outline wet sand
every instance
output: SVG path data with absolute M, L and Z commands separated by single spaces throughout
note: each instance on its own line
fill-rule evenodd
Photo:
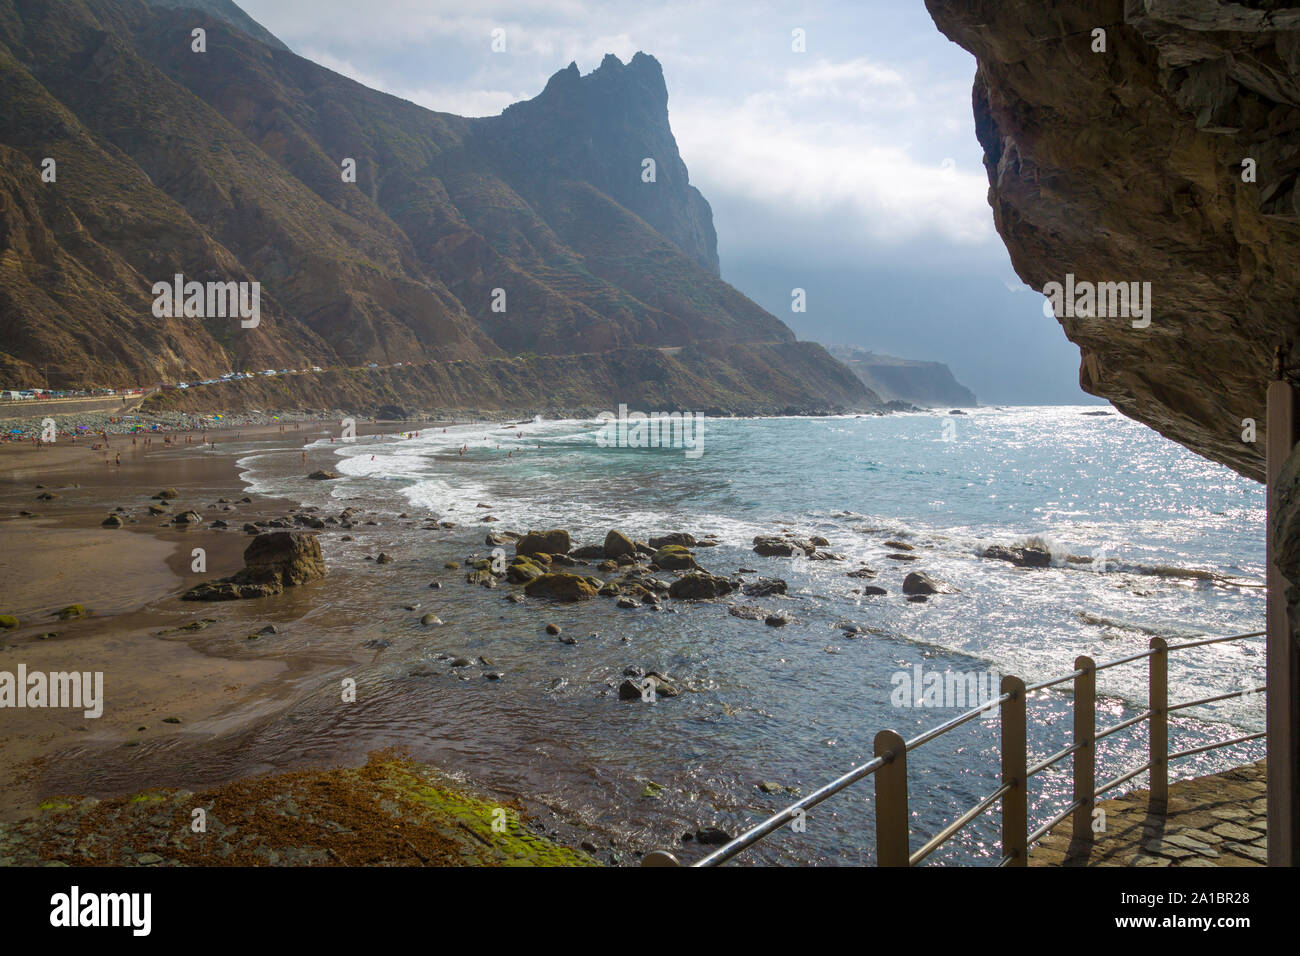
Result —
M 4 708 L 0 713 L 0 778 L 10 783 L 0 791 L 0 820 L 21 818 L 69 779 L 93 780 L 102 797 L 155 783 L 171 752 L 178 777 L 211 783 L 230 778 L 231 763 L 217 760 L 211 768 L 193 767 L 195 751 L 235 748 L 240 737 L 287 708 L 303 688 L 365 656 L 312 651 L 302 639 L 251 655 L 243 645 L 253 642 L 245 614 L 227 604 L 179 601 L 180 594 L 197 582 L 227 576 L 243 567 L 242 554 L 252 537 L 238 530 L 247 522 L 285 514 L 290 503 L 262 497 L 247 502 L 232 452 L 222 451 L 222 444 L 259 438 L 282 445 L 289 434 L 317 437 L 327 424 L 303 425 L 268 426 L 207 433 L 217 442 L 215 451 L 179 440 L 174 446 L 111 435 L 109 448 L 96 451 L 79 441 L 40 449 L 14 443 L 0 448 L 0 613 L 19 618 L 19 627 L 0 632 L 0 671 L 58 671 L 103 672 L 106 703 L 101 718 L 85 718 L 81 709 Z M 310 614 L 321 581 L 259 605 L 255 616 L 281 628 Z M 230 530 L 172 528 L 168 519 L 186 509 L 229 522 Z M 166 515 L 150 515 L 148 507 L 163 487 L 180 492 Z M 72 604 L 84 605 L 86 617 L 61 620 L 58 611 Z M 117 510 L 127 524 L 114 530 L 100 527 L 106 515 Z M 193 571 L 194 549 L 205 552 L 206 571 Z M 405 426 L 362 428 L 363 433 L 412 429 Z M 103 465 L 104 456 L 120 453 L 123 464 Z M 153 752 L 155 759 L 138 761 L 136 748 Z

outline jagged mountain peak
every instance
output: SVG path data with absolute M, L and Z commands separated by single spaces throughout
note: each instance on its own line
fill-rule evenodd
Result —
M 544 92 L 496 117 L 471 119 L 425 110 L 271 46 L 228 0 L 106 0 L 45 0 L 0 7 L 0 210 L 0 383 L 67 385 L 199 380 L 227 370 L 426 362 L 441 375 L 455 362 L 477 370 L 449 393 L 483 407 L 508 400 L 493 383 L 506 356 L 611 356 L 606 391 L 649 380 L 701 386 L 691 394 L 700 407 L 730 408 L 743 392 L 750 408 L 871 406 L 866 389 L 817 345 L 796 343 L 789 328 L 719 278 L 711 210 L 690 182 L 669 125 L 662 68 L 643 53 L 624 64 L 613 56 L 585 77 L 574 63 L 554 76 Z M 182 318 L 154 314 L 151 289 L 178 274 L 203 283 L 257 282 L 263 303 L 260 324 L 248 333 L 223 313 Z M 221 34 L 202 58 L 180 42 L 198 18 Z M 568 390 L 566 380 L 541 383 L 524 405 Z M 58 182 L 42 183 L 40 163 L 57 157 Z M 592 363 L 585 359 L 560 366 L 565 376 Z
M 518 175 L 559 181 L 576 179 L 589 182 L 646 221 L 709 272 L 721 274 L 710 205 L 691 183 L 669 121 L 667 84 L 659 60 L 640 51 L 625 64 L 613 53 L 606 54 L 597 68 L 584 76 L 574 62 L 553 75 L 537 97 L 509 106 L 500 116 L 483 120 L 479 129 L 499 142 L 524 140 L 538 144 L 533 156 L 520 158 Z

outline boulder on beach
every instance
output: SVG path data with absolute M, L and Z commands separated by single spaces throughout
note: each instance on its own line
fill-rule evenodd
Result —
M 671 584 L 668 590 L 670 596 L 677 599 L 700 600 L 724 596 L 735 590 L 735 585 L 728 579 L 716 576 L 703 571 L 696 571 L 685 575 Z
M 685 547 L 693 547 L 697 545 L 697 540 L 693 535 L 683 532 L 675 532 L 650 538 L 648 542 L 651 547 L 657 550 L 669 545 L 677 545 Z
M 517 555 L 506 571 L 507 580 L 512 583 L 519 584 L 526 584 L 547 573 L 543 566 L 524 555 Z
M 958 589 L 932 578 L 923 572 L 912 572 L 905 577 L 902 587 L 904 594 L 913 595 L 951 594 L 958 593 Z
M 516 542 L 516 553 L 523 555 L 548 554 L 567 554 L 571 548 L 571 543 L 569 531 L 557 529 L 548 531 L 530 531 Z
M 624 555 L 636 555 L 636 544 L 627 536 L 616 530 L 610 530 L 607 534 L 604 542 L 603 553 L 604 558 L 615 560 Z
M 173 488 L 169 488 L 160 491 L 151 497 L 156 500 L 173 500 L 179 497 L 179 491 Z
M 753 537 L 753 551 L 761 556 L 776 556 L 785 557 L 792 556 L 795 550 L 793 545 L 787 540 L 778 536 L 768 535 Z
M 202 516 L 193 510 L 189 510 L 176 515 L 172 520 L 173 525 L 183 526 L 196 525 L 201 524 L 203 520 Z
M 287 587 L 299 585 L 324 576 L 326 571 L 318 539 L 314 534 L 294 531 L 277 531 L 258 534 L 244 552 L 245 568 L 231 577 L 198 585 L 183 595 L 185 600 L 229 600 L 267 596 L 280 593 Z
M 815 552 L 816 547 L 810 542 L 774 535 L 761 535 L 753 537 L 753 551 L 762 556 L 775 556 L 786 557 L 793 556 L 798 553 L 809 555 Z
M 338 479 L 340 475 L 331 471 L 323 470 L 315 470 L 306 477 L 312 480 L 329 480 Z
M 118 528 L 122 527 L 124 523 L 120 516 L 113 514 L 109 514 L 101 524 L 102 527 L 111 528 Z
M 620 700 L 640 700 L 651 701 L 660 697 L 671 698 L 679 696 L 680 692 L 666 677 L 652 671 L 639 678 L 633 677 L 626 678 L 619 684 L 618 693 Z
M 1004 560 L 1020 567 L 1042 568 L 1051 566 L 1051 553 L 1044 549 L 1035 547 L 1008 547 L 997 545 L 988 548 L 982 553 L 982 557 L 989 559 Z
M 692 553 L 685 546 L 669 544 L 659 548 L 653 556 L 653 563 L 665 570 L 689 570 L 697 567 Z
M 592 584 L 592 580 L 570 572 L 550 572 L 541 575 L 528 582 L 525 587 L 525 593 L 530 597 L 550 598 L 564 602 L 574 602 L 592 599 L 598 594 L 598 587 Z

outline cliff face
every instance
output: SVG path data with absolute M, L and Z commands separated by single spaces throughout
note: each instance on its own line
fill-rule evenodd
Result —
M 974 407 L 978 405 L 975 394 L 957 381 L 948 367 L 944 363 L 904 359 L 846 346 L 830 348 L 831 354 L 842 362 L 873 392 L 886 401 L 900 401 L 923 407 Z
M 1167 436 L 1258 481 L 1264 476 L 1265 394 L 1277 345 L 1289 351 L 1288 365 L 1300 365 L 1300 192 L 1300 5 L 1272 0 L 1229 3 L 1210 0 L 1083 0 L 1011 5 L 980 0 L 925 0 L 939 29 L 978 59 L 973 98 L 977 133 L 985 154 L 994 218 L 1020 277 L 1038 290 L 1071 275 L 1088 282 L 1150 282 L 1152 310 L 1149 326 L 1137 329 L 1129 319 L 1057 315 L 1068 337 L 1081 347 L 1081 386 Z M 1243 418 L 1258 423 L 1258 441 L 1243 442 Z M 1105 52 L 1093 52 L 1098 29 L 1105 31 Z
M 508 354 L 573 355 L 629 349 L 751 344 L 743 362 L 750 380 L 784 383 L 770 402 L 805 407 L 871 407 L 872 397 L 823 350 L 766 348 L 795 342 L 788 327 L 721 280 L 710 209 L 690 182 L 668 123 L 666 86 L 658 61 L 641 53 L 625 65 L 612 56 L 585 78 L 573 66 L 556 74 L 539 96 L 490 119 L 470 119 L 433 112 L 362 86 L 290 53 L 229 0 L 10 0 L 0 3 L 0 375 L 4 385 L 121 384 L 209 377 L 230 369 L 465 361 L 487 365 Z M 194 281 L 261 282 L 261 325 L 248 331 L 229 319 L 154 317 L 151 287 L 179 273 Z M 717 375 L 710 407 L 729 407 L 725 372 Z M 207 30 L 207 52 L 192 50 L 191 30 Z M 57 180 L 42 179 L 45 158 L 57 160 Z M 641 178 L 646 158 L 655 160 L 654 183 Z M 355 182 L 344 181 L 344 160 L 355 160 Z M 777 365 L 787 353 L 800 359 L 787 369 Z

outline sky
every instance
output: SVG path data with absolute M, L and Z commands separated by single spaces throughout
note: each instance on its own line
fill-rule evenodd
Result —
M 946 363 L 985 405 L 1095 402 L 1078 388 L 1079 353 L 1053 319 L 1044 317 L 1041 297 L 1017 278 L 995 229 L 970 105 L 975 59 L 938 32 L 920 0 L 833 0 L 797 3 L 619 0 L 366 0 L 240 0 L 241 7 L 299 54 L 367 85 L 439 111 L 485 117 L 541 92 L 548 78 L 573 60 L 587 74 L 610 52 L 625 61 L 641 50 L 661 61 L 668 90 L 670 122 L 692 182 L 712 205 L 723 278 L 790 324 L 800 338 Z M 805 289 L 807 312 L 791 311 L 794 288 Z M 505 51 L 493 51 L 494 30 L 504 39 Z

